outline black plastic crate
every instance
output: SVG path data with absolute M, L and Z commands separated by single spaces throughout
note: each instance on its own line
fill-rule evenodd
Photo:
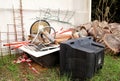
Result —
M 83 38 L 75 39 L 64 42 L 60 44 L 60 74 L 62 75 L 67 74 L 71 76 L 73 80 L 76 79 L 78 79 L 82 81 L 90 78 L 94 75 L 95 71 L 96 72 L 100 69 L 102 68 L 104 60 L 104 46 L 100 44 L 93 41 L 92 37 L 85 37 Z
M 49 67 L 50 68 L 55 66 L 59 64 L 59 51 L 57 51 L 50 54 L 46 55 L 45 55 L 41 57 L 35 57 L 31 55 L 31 58 L 37 63 L 44 67 Z

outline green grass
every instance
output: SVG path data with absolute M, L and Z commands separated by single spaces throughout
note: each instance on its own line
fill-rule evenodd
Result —
M 34 73 L 29 67 L 27 64 L 27 63 L 14 64 L 13 61 L 17 58 L 14 56 L 9 57 L 11 56 L 5 56 L 2 58 L 0 58 L 0 81 L 69 81 L 69 78 L 65 76 L 64 75 L 61 79 L 59 75 L 60 74 L 59 71 L 58 67 L 50 68 L 46 70 L 42 71 L 38 74 Z M 38 66 L 40 66 L 39 64 Z
M 97 73 L 95 75 L 91 80 L 92 81 L 120 81 L 120 57 L 115 56 L 105 55 L 104 64 L 103 68 Z
M 5 81 L 9 80 L 16 81 L 18 78 L 18 81 L 19 81 L 19 77 L 17 76 L 19 76 L 18 72 L 19 74 L 19 69 L 17 65 L 12 63 L 13 59 L 15 59 L 15 56 L 5 56 L 2 58 L 0 58 L 0 72 L 1 70 L 0 75 L 0 81 Z
M 12 63 L 15 58 L 16 58 L 15 56 L 11 57 L 9 56 L 5 56 L 2 61 L 1 57 L 0 60 L 0 81 L 71 81 L 69 80 L 71 79 L 66 76 L 60 77 L 59 67 L 50 68 L 40 72 L 40 74 L 36 74 L 32 72 L 26 64 L 27 63 L 16 64 Z M 103 68 L 94 75 L 94 77 L 89 81 L 120 81 L 120 58 L 119 56 L 115 56 L 105 55 L 104 63 Z

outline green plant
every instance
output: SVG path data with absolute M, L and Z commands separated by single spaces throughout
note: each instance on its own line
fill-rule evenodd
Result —
M 94 16 L 92 16 L 94 20 L 105 21 L 109 22 L 113 22 L 114 21 L 113 18 L 114 20 L 116 13 L 117 15 L 116 9 L 117 11 L 116 4 L 118 1 L 116 0 L 101 0 L 97 1 L 93 0 L 92 9 L 92 15 Z

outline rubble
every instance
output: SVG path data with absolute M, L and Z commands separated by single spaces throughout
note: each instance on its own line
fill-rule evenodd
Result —
M 64 30 L 64 28 L 58 32 L 56 33 L 54 38 L 55 40 L 54 44 L 59 44 L 64 41 L 71 39 L 73 39 L 81 37 L 92 36 L 96 42 L 98 42 L 104 44 L 106 47 L 107 50 L 108 48 L 113 52 L 115 53 L 113 54 L 118 54 L 120 51 L 120 24 L 118 23 L 109 23 L 105 21 L 99 22 L 98 20 L 94 20 L 94 21 L 79 25 L 80 26 L 74 27 L 67 29 Z M 40 39 L 37 40 L 41 41 Z
M 120 24 L 118 23 L 109 23 L 105 21 L 100 22 L 97 20 L 94 21 L 89 23 L 83 24 L 75 28 L 76 32 L 82 33 L 83 36 L 93 36 L 95 41 L 99 42 L 105 45 L 106 47 L 107 48 L 108 48 L 114 52 L 114 54 L 118 54 L 120 51 Z M 84 29 L 84 33 L 83 30 L 80 30 L 83 28 Z M 87 31 L 87 35 L 86 33 Z
M 118 54 L 120 51 L 120 24 L 118 23 L 109 23 L 105 21 L 100 22 L 97 20 L 87 23 L 79 25 L 79 26 L 66 29 L 63 28 L 58 32 L 57 33 L 53 27 L 48 27 L 47 25 L 47 32 L 45 27 L 45 26 L 41 28 L 41 25 L 39 30 L 38 32 L 38 28 L 33 29 L 35 30 L 31 30 L 32 33 L 28 36 L 29 42 L 30 40 L 29 44 L 30 43 L 37 46 L 37 47 L 42 46 L 44 49 L 44 47 L 48 47 L 52 45 L 53 48 L 53 45 L 58 46 L 61 42 L 66 41 L 70 39 L 75 39 L 80 37 L 84 37 L 91 36 L 94 38 L 94 41 L 104 44 L 106 47 L 106 49 L 110 50 L 110 51 L 115 53 L 113 54 Z M 14 46 L 15 48 L 23 47 L 24 44 L 22 42 L 22 46 L 21 44 L 17 44 L 17 47 L 15 47 L 15 44 Z M 49 28 L 53 30 L 55 31 L 51 33 L 49 33 L 49 32 L 48 28 Z M 34 35 L 33 31 L 37 31 L 36 32 Z M 34 26 L 36 27 L 36 25 Z M 59 50 L 58 48 L 57 50 Z M 31 51 L 30 49 L 29 51 Z M 39 28 L 39 25 L 38 26 Z M 40 48 L 41 50 L 41 47 Z

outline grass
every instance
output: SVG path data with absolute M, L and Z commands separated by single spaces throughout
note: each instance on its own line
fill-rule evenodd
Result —
M 0 81 L 69 81 L 69 78 L 65 76 L 64 75 L 61 79 L 59 75 L 59 70 L 58 68 L 60 67 L 48 68 L 50 69 L 46 68 L 45 68 L 39 65 L 34 63 L 34 61 L 32 65 L 39 71 L 39 74 L 34 73 L 29 67 L 27 64 L 27 63 L 14 64 L 13 62 L 16 58 L 15 56 L 9 57 L 11 56 L 5 56 L 2 58 L 0 58 Z
M 9 57 L 11 56 L 6 56 L 2 58 L 4 59 L 3 61 L 0 57 L 0 81 L 71 81 L 69 80 L 71 79 L 66 76 L 64 76 L 60 78 L 59 67 L 50 68 L 48 69 L 49 68 L 44 68 L 39 65 L 36 65 L 35 67 L 39 72 L 39 74 L 35 74 L 28 66 L 26 63 L 16 64 L 12 63 L 13 60 L 17 58 L 15 56 Z M 120 81 L 120 58 L 119 56 L 115 56 L 105 55 L 104 64 L 103 68 L 95 74 L 95 76 L 89 81 Z
M 102 69 L 97 73 L 95 75 L 91 80 L 92 81 L 120 81 L 120 57 L 119 56 L 115 56 L 105 55 L 104 65 Z
M 18 74 L 19 70 L 18 66 L 12 63 L 12 60 L 16 57 L 11 56 L 13 57 L 7 56 L 6 56 L 1 59 L 0 57 L 0 72 L 1 70 L 0 75 L 0 81 L 5 81 L 10 80 L 14 81 L 18 79 L 17 76 L 18 78 Z

